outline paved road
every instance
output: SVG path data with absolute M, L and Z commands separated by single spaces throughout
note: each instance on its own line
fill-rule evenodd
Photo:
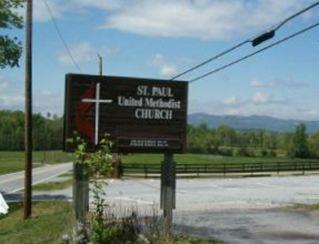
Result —
M 273 244 L 292 243 L 315 244 L 319 243 L 319 211 L 293 211 L 286 208 L 286 206 L 297 203 L 304 203 L 308 204 L 319 203 L 319 175 L 310 176 L 268 177 L 263 178 L 215 179 L 177 179 L 177 208 L 174 212 L 174 223 L 178 231 L 202 236 L 218 238 L 232 244 Z M 159 209 L 160 181 L 151 179 L 125 179 L 123 180 L 110 180 L 106 190 L 106 199 L 115 211 L 124 211 L 124 215 L 130 209 L 138 210 L 140 215 L 151 213 L 155 207 L 155 212 L 162 214 Z M 66 189 L 52 192 L 38 193 L 50 197 L 63 196 L 68 199 L 72 196 L 72 187 Z
M 315 244 L 319 243 L 319 212 L 297 211 L 288 210 L 286 206 L 297 203 L 303 203 L 308 204 L 319 203 L 319 176 L 314 176 L 275 177 L 255 178 L 225 179 L 182 179 L 177 181 L 177 208 L 174 212 L 174 222 L 178 230 L 184 233 L 189 233 L 201 236 L 215 237 L 232 244 L 273 244 L 292 243 Z M 109 202 L 113 202 L 113 206 L 123 210 L 130 206 L 143 214 L 159 206 L 159 196 L 160 182 L 156 180 L 126 180 L 122 181 L 111 181 L 106 188 L 106 197 Z
M 240 209 L 266 209 L 286 206 L 290 204 L 299 203 L 311 204 L 312 203 L 319 203 L 319 175 L 313 175 L 311 176 L 268 177 L 258 178 L 241 178 L 233 179 L 229 178 L 223 179 L 177 179 L 177 211 L 200 211 Z M 124 180 L 112 180 L 106 187 L 107 196 L 109 200 L 124 204 L 136 204 L 140 205 L 144 203 L 146 205 L 159 204 L 160 188 L 160 181 L 151 179 L 128 179 Z
M 64 163 L 62 164 L 49 165 L 45 166 L 36 168 L 33 169 L 33 184 L 37 184 L 58 176 L 71 170 L 72 168 L 72 163 Z M 0 191 L 4 193 L 13 193 L 22 190 L 24 187 L 24 171 L 3 175 L 0 175 Z

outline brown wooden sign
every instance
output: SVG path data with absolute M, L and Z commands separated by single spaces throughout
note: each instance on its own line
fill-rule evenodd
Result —
M 65 112 L 64 131 L 64 135 L 65 151 L 73 151 L 71 140 L 75 132 L 85 139 L 88 144 L 90 149 L 94 149 L 105 133 L 110 134 L 111 138 L 114 143 L 113 152 L 164 152 L 181 153 L 185 152 L 186 146 L 188 83 L 181 81 L 174 81 L 134 78 L 121 77 L 68 74 L 66 78 Z

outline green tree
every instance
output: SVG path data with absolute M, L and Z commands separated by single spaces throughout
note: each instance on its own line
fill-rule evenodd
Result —
M 236 135 L 236 131 L 228 126 L 226 125 L 222 125 L 218 127 L 216 131 L 219 144 L 227 146 L 234 146 L 236 142 L 237 138 Z
M 305 124 L 302 123 L 298 125 L 297 124 L 293 138 L 293 146 L 291 154 L 291 156 L 301 158 L 307 158 L 311 155 L 309 153 L 308 140 L 308 136 L 306 132 L 306 128 Z
M 319 132 L 318 130 L 315 134 L 311 135 L 311 137 L 309 139 L 309 148 L 311 156 L 314 157 L 319 158 Z
M 33 114 L 33 144 L 35 150 L 55 150 L 62 149 L 63 122 L 63 118 L 55 116 L 52 116 L 52 118 L 47 118 L 39 114 Z M 0 150 L 23 150 L 24 146 L 24 113 L 20 111 L 0 111 Z
M 188 147 L 190 151 L 190 152 L 199 153 L 209 153 L 214 143 L 214 139 L 210 129 L 208 128 L 206 124 L 202 124 L 197 127 L 189 126 L 188 127 Z
M 21 7 L 24 0 L 0 0 L 0 28 L 1 32 L 0 39 L 0 68 L 2 69 L 7 66 L 11 67 L 15 67 L 19 66 L 19 59 L 21 55 L 22 51 L 22 45 L 16 36 L 9 35 L 9 31 L 15 28 L 19 29 L 23 27 L 23 18 L 15 10 Z M 7 30 L 7 33 L 3 34 L 4 30 Z

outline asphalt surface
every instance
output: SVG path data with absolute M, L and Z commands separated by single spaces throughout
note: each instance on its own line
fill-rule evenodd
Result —
M 251 178 L 199 179 L 177 179 L 176 211 L 174 209 L 174 223 L 176 232 L 186 233 L 203 237 L 216 238 L 232 244 L 267 244 L 286 243 L 319 244 L 319 211 L 293 210 L 286 207 L 297 203 L 310 204 L 319 203 L 319 175 L 310 175 L 308 176 L 295 176 Z M 162 214 L 159 208 L 160 194 L 160 181 L 156 179 L 133 179 L 128 178 L 121 180 L 109 180 L 105 189 L 107 202 L 115 211 L 129 213 L 130 210 L 138 211 L 139 215 L 148 214 Z M 66 189 L 52 192 L 40 192 L 34 193 L 47 199 L 54 199 L 58 197 L 62 199 L 72 199 L 72 187 Z M 72 168 L 72 164 L 66 164 L 65 172 Z M 55 173 L 48 173 L 52 181 Z M 4 179 L 0 178 L 1 187 Z
M 71 170 L 72 168 L 72 163 L 65 163 L 61 164 L 49 165 L 45 166 L 36 168 L 33 169 L 33 184 L 35 184 L 43 182 L 56 177 Z M 12 193 L 18 192 L 24 188 L 24 171 L 19 171 L 21 172 L 12 173 L 10 174 L 0 175 L 0 192 L 7 194 Z
M 290 205 L 296 203 L 304 203 L 306 204 L 319 203 L 319 175 L 313 175 L 311 176 L 268 177 L 258 178 L 233 178 L 217 179 L 177 179 L 177 207 L 176 211 L 198 211 L 209 210 L 252 209 L 266 209 L 280 207 Z M 160 181 L 152 179 L 127 179 L 123 180 L 114 180 L 110 181 L 106 189 L 108 199 L 117 203 L 125 204 L 152 205 L 158 205 L 160 196 Z
M 253 178 L 223 179 L 178 179 L 177 184 L 177 205 L 174 214 L 174 223 L 177 231 L 210 238 L 216 238 L 232 244 L 261 243 L 269 244 L 278 243 L 319 244 L 319 211 L 295 211 L 286 207 L 299 203 L 310 204 L 319 203 L 319 175 L 315 176 L 300 176 Z M 106 189 L 107 200 L 116 208 L 121 209 L 131 208 L 137 210 L 140 214 L 149 213 L 154 209 L 161 214 L 159 208 L 160 180 L 135 180 L 129 179 L 121 181 L 110 181 Z

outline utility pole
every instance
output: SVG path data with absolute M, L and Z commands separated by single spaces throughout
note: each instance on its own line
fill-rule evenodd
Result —
M 87 212 L 89 211 L 89 178 L 86 172 L 85 173 L 85 169 L 84 165 L 74 163 L 73 167 L 74 169 L 74 176 L 73 197 L 73 201 L 75 212 L 75 216 L 78 221 L 83 224 L 85 223 L 86 219 Z M 100 54 L 96 54 L 99 60 L 99 75 L 103 75 L 103 58 Z M 98 139 L 98 134 L 97 137 Z
M 112 163 L 114 168 L 113 175 L 114 178 L 120 178 L 121 176 L 121 158 L 119 154 L 115 153 L 113 153 L 112 156 Z M 102 76 L 103 74 L 103 57 L 99 54 L 97 54 L 99 61 L 99 75 Z
M 103 57 L 99 54 L 97 55 L 99 59 L 99 75 L 101 75 L 102 77 L 103 73 Z
M 33 6 L 32 0 L 26 0 L 26 13 L 25 46 L 25 132 L 25 136 L 24 140 L 25 146 L 25 178 L 24 201 L 24 219 L 31 217 L 32 211 L 32 4 Z

